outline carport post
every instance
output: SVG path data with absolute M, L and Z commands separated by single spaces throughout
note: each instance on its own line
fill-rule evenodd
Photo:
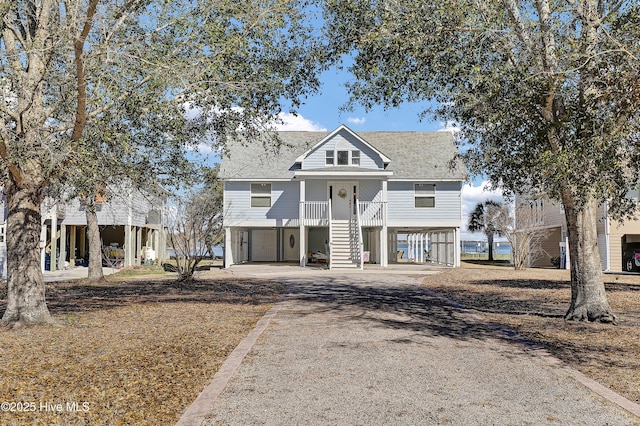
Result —
M 304 178 L 299 181 L 299 247 L 299 263 L 301 267 L 306 267 L 306 247 L 307 245 L 306 240 L 305 217 L 304 213 L 305 213 L 304 207 L 306 190 L 306 182 Z
M 380 232 L 380 257 L 381 267 L 387 267 L 389 258 L 388 240 L 387 213 L 387 180 L 383 179 L 381 183 L 382 187 L 381 189 L 382 191 L 382 199 L 383 217 L 382 228 Z

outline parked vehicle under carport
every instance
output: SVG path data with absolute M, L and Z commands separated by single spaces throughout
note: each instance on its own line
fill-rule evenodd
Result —
M 640 272 L 640 248 L 629 248 L 624 250 L 623 259 L 623 265 L 625 270 L 629 272 Z

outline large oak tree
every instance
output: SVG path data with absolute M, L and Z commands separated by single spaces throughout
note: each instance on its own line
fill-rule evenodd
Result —
M 616 319 L 606 298 L 597 243 L 596 225 L 598 205 L 607 201 L 610 212 L 623 216 L 634 212 L 635 207 L 624 195 L 639 183 L 640 145 L 640 9 L 637 2 L 620 0 L 348 0 L 326 0 L 327 35 L 333 42 L 329 55 L 353 54 L 355 60 L 350 68 L 355 79 L 350 88 L 354 101 L 369 106 L 377 104 L 393 107 L 408 101 L 434 101 L 436 106 L 426 112 L 444 120 L 455 120 L 463 130 L 463 156 L 471 172 L 487 174 L 492 182 L 514 193 L 526 187 L 541 191 L 562 202 L 567 222 L 571 263 L 571 302 L 566 319 L 610 322 Z
M 107 145 L 127 156 L 127 164 L 144 167 L 149 157 L 159 150 L 172 150 L 181 131 L 177 126 L 156 139 L 149 137 L 148 121 L 180 125 L 179 117 L 189 117 L 190 123 L 198 122 L 213 132 L 212 143 L 219 143 L 236 131 L 255 136 L 265 123 L 265 117 L 279 113 L 284 98 L 292 99 L 294 108 L 299 97 L 315 86 L 313 48 L 310 44 L 310 29 L 303 25 L 304 1 L 290 0 L 244 1 L 222 0 L 25 0 L 0 2 L 0 89 L 4 95 L 0 107 L 0 158 L 8 211 L 7 229 L 8 271 L 7 307 L 1 319 L 5 324 L 51 322 L 45 299 L 45 289 L 40 265 L 41 205 L 45 192 L 55 180 L 63 182 L 69 173 L 87 173 L 87 187 L 78 189 L 90 198 L 101 185 L 87 170 L 92 161 L 111 161 L 101 150 Z

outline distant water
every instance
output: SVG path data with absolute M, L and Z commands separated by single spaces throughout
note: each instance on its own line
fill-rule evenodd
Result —
M 465 242 L 462 247 L 462 253 L 488 253 L 488 245 L 485 243 L 481 243 L 479 246 L 477 242 Z M 494 254 L 504 254 L 509 255 L 511 251 L 510 243 L 506 242 L 501 242 L 498 244 L 494 242 Z M 407 259 L 408 248 L 408 244 L 405 242 L 398 242 L 397 246 L 397 250 L 404 250 L 403 258 Z
M 484 253 L 488 252 L 488 246 L 485 242 L 479 246 L 477 243 L 464 243 L 462 249 L 462 253 Z M 494 243 L 494 254 L 510 254 L 511 248 L 509 243 L 505 242 L 498 243 Z
M 213 254 L 216 256 L 222 256 L 223 254 L 223 248 L 221 245 L 217 245 L 212 247 Z M 172 247 L 167 247 L 167 253 L 170 257 L 174 257 L 175 253 Z M 192 254 L 196 254 L 196 252 L 192 250 Z

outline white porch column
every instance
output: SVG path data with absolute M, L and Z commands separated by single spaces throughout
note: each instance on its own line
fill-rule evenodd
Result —
M 427 233 L 422 232 L 423 246 L 422 254 L 423 258 L 423 262 L 425 262 L 426 263 L 428 259 L 427 253 L 428 249 L 428 237 Z
M 60 265 L 60 269 L 64 269 L 65 265 L 66 253 L 67 248 L 66 245 L 66 225 L 61 224 L 60 227 L 60 259 L 59 261 Z
M 455 238 L 454 247 L 454 267 L 460 267 L 461 263 L 461 247 L 460 232 L 460 228 L 455 228 L 454 231 L 454 240 Z
M 415 263 L 416 258 L 415 254 L 416 254 L 415 240 L 416 238 L 415 234 L 409 234 L 410 238 L 410 260 L 414 261 Z
M 387 196 L 388 188 L 387 190 L 388 183 L 386 179 L 383 179 L 381 182 L 383 210 L 383 218 L 382 227 L 380 235 L 380 239 L 381 263 L 381 267 L 387 267 L 388 265 L 389 254 L 388 241 L 388 231 L 387 224 L 388 220 L 387 201 Z
M 42 225 L 40 238 L 41 260 L 41 271 L 45 271 L 45 252 L 47 241 L 46 239 L 48 226 L 46 224 L 46 217 L 44 214 L 42 220 Z
M 566 258 L 565 264 L 565 268 L 566 270 L 570 270 L 571 269 L 569 245 L 568 234 L 567 235 L 565 238 L 565 260 Z
M 57 207 L 53 206 L 55 207 L 51 211 L 51 231 L 50 254 L 50 270 L 53 271 L 57 270 L 57 233 L 58 235 L 57 226 L 58 228 L 57 221 Z
M 124 240 L 124 266 L 132 266 L 132 252 L 134 251 L 132 234 L 132 230 L 130 225 L 125 225 L 124 228 L 125 237 Z
M 128 211 L 127 214 L 127 223 L 124 228 L 125 228 L 124 258 L 124 266 L 134 266 L 135 252 L 136 251 L 135 244 L 135 236 L 133 228 L 133 202 L 132 200 L 133 194 L 129 193 Z
M 77 226 L 75 225 L 71 225 L 70 228 L 70 244 L 69 248 L 70 260 L 70 267 L 73 268 L 75 267 L 76 246 L 77 232 Z
M 134 260 L 134 264 L 138 265 L 141 264 L 141 259 L 140 257 L 142 253 L 142 228 L 140 227 L 136 227 L 136 248 Z
M 302 268 L 306 266 L 306 255 L 307 250 L 306 233 L 304 218 L 304 203 L 306 199 L 306 182 L 303 178 L 299 182 L 299 249 L 299 263 Z
M 232 233 L 230 227 L 226 227 L 224 233 L 225 231 L 224 242 L 224 267 L 227 268 L 234 264 L 233 259 Z
M 81 257 L 85 260 L 87 260 L 88 259 L 86 247 L 86 226 L 80 228 L 80 245 L 79 249 Z

